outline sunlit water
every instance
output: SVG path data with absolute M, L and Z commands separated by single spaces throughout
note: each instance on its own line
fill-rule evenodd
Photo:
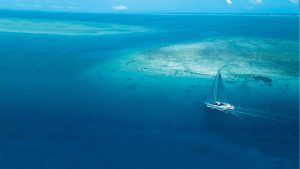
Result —
M 166 15 L 68 14 L 8 12 L 2 11 L 0 22 L 10 23 L 0 26 L 0 168 L 6 169 L 11 168 L 37 169 L 42 168 L 123 168 L 133 169 L 149 168 L 157 169 L 194 168 L 259 169 L 289 169 L 298 168 L 298 91 L 298 60 L 298 16 L 186 15 Z M 205 108 L 203 103 L 207 96 L 213 80 L 213 74 L 221 65 L 224 70 L 224 84 L 230 101 L 237 109 L 230 113 L 214 112 Z M 73 27 L 72 31 L 65 27 L 60 29 L 61 25 Z M 228 64 L 232 60 L 233 64 Z

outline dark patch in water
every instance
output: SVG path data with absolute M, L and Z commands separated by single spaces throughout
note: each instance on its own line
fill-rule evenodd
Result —
M 195 88 L 197 86 L 193 85 L 189 85 L 190 88 Z
M 253 76 L 253 80 L 254 79 L 257 81 L 262 81 L 267 83 L 271 83 L 272 81 L 272 79 L 267 77 L 261 76 Z
M 138 83 L 134 83 L 134 84 L 129 85 L 124 88 L 125 89 L 129 90 L 132 89 L 136 88 L 138 85 Z
M 272 79 L 268 77 L 259 75 L 251 74 L 241 74 L 240 75 L 236 75 L 230 80 L 232 80 L 236 78 L 240 78 L 245 80 L 243 81 L 247 83 L 254 80 L 258 82 L 263 82 L 265 85 L 272 86 Z
M 254 80 L 264 82 L 266 85 L 271 86 L 272 86 L 272 79 L 264 76 L 252 76 L 252 77 Z
M 188 88 L 186 91 L 187 94 L 190 94 L 191 92 L 190 88 L 189 90 Z
M 189 84 L 187 91 L 186 89 L 186 93 L 190 93 L 196 88 L 200 86 L 201 85 L 197 85 L 191 84 L 190 86 Z

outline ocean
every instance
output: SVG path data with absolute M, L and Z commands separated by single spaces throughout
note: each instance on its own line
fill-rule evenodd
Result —
M 299 114 L 299 15 L 205 14 L 106 14 L 0 11 L 0 169 L 64 169 L 68 168 L 135 169 L 280 169 L 297 169 L 299 164 Z M 235 106 L 235 111 L 226 113 L 207 109 L 204 103 L 210 92 L 217 69 L 222 69 L 223 83 L 230 103 Z

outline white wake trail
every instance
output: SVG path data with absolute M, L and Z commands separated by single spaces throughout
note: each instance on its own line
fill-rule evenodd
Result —
M 297 133 L 297 131 L 292 131 L 284 128 L 277 124 L 279 123 L 277 122 L 281 122 L 286 124 L 287 120 L 288 119 L 270 118 L 262 114 L 258 114 L 261 112 L 259 111 L 248 109 L 244 109 L 249 111 L 240 111 L 244 108 L 237 108 L 236 110 L 229 112 L 232 114 L 238 117 L 248 120 L 257 126 L 258 126 L 267 131 L 267 130 L 271 130 L 273 134 L 275 134 L 280 137 L 285 139 L 291 142 L 296 142 L 298 141 L 298 137 L 290 133 Z

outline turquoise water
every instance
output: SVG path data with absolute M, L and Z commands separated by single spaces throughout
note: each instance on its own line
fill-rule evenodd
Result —
M 203 15 L 79 14 L 0 11 L 0 168 L 6 169 L 11 168 L 104 168 L 121 169 L 161 168 L 210 169 L 215 168 L 240 169 L 287 169 L 298 168 L 299 131 L 298 126 L 298 101 L 299 86 L 298 55 L 299 49 L 298 16 Z M 223 67 L 224 83 L 230 102 L 236 106 L 236 111 L 229 113 L 214 112 L 206 109 L 203 104 L 209 92 L 212 83 L 214 72 L 221 66 Z

